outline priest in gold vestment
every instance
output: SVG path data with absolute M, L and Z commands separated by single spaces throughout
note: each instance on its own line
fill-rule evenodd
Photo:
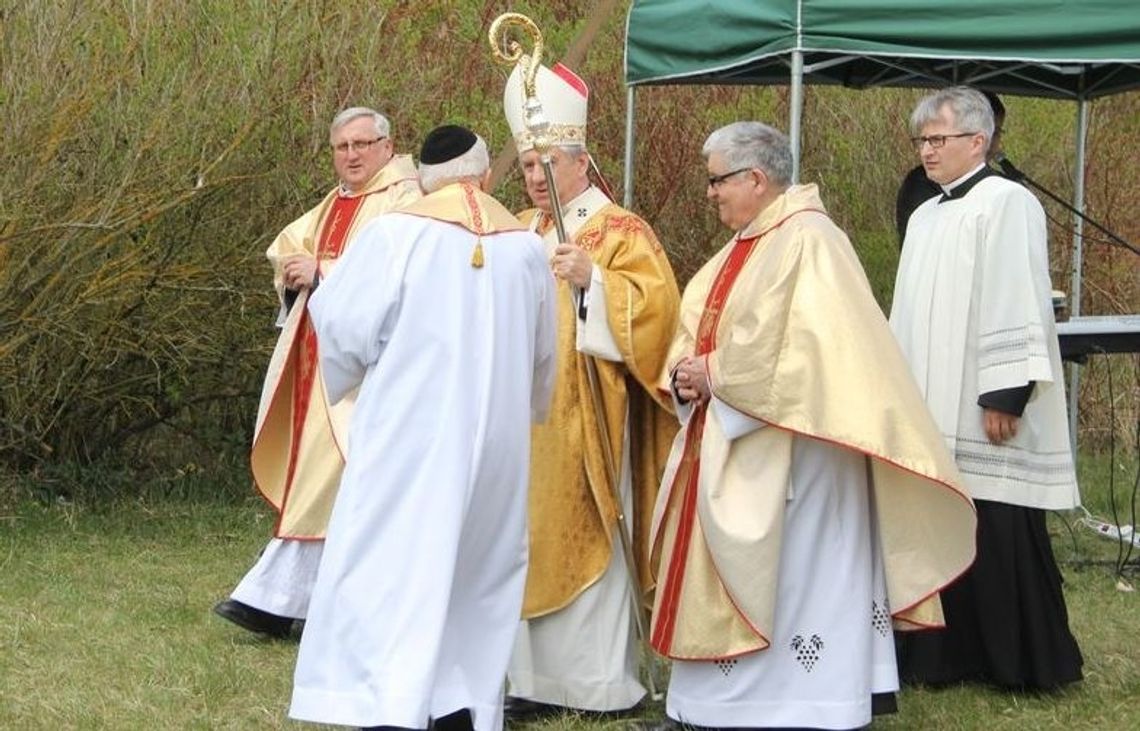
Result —
M 619 206 L 590 181 L 586 144 L 587 85 L 568 68 L 539 66 L 535 89 L 551 125 L 553 175 L 569 241 L 560 242 L 553 225 L 550 193 L 534 142 L 523 121 L 524 90 L 519 67 L 509 77 L 504 96 L 505 110 L 519 153 L 528 193 L 535 207 L 519 217 L 544 238 L 558 284 L 558 371 L 549 420 L 533 429 L 529 505 L 530 556 L 522 622 L 508 674 L 507 718 L 517 719 L 533 712 L 568 708 L 601 712 L 626 710 L 636 705 L 646 692 L 639 679 L 639 652 L 631 608 L 646 601 L 651 585 L 647 568 L 647 529 L 655 494 L 676 423 L 666 410 L 669 395 L 656 389 L 668 344 L 675 328 L 679 294 L 667 256 L 647 222 Z M 614 489 L 624 504 L 637 566 L 628 567 L 615 530 L 618 509 Z M 615 486 L 606 466 L 596 408 L 602 409 L 617 477 Z M 600 404 L 593 399 L 585 359 L 594 358 L 600 387 Z M 640 587 L 634 597 L 630 571 Z
M 975 513 L 953 462 L 914 383 L 847 237 L 829 218 L 814 185 L 791 185 L 791 148 L 785 135 L 759 122 L 739 122 L 715 131 L 704 144 L 708 173 L 707 195 L 734 236 L 691 280 L 683 295 L 679 328 L 668 357 L 666 386 L 673 391 L 681 424 L 653 514 L 652 550 L 657 582 L 651 629 L 652 648 L 673 661 L 666 711 L 672 720 L 701 727 L 860 728 L 870 723 L 876 697 L 888 711 L 898 686 L 891 624 L 917 628 L 940 625 L 939 590 L 964 572 L 974 556 Z
M 256 488 L 277 512 L 271 541 L 230 596 L 216 606 L 214 612 L 248 630 L 275 636 L 287 636 L 294 620 L 305 618 L 321 552 L 328 518 L 344 464 L 345 439 L 353 399 L 330 406 L 319 367 L 317 339 L 307 309 L 308 296 L 332 270 L 360 228 L 380 214 L 400 208 L 422 197 L 416 171 L 409 155 L 394 155 L 388 119 L 372 109 L 352 106 L 336 115 L 330 126 L 330 144 L 339 184 L 317 206 L 286 227 L 267 249 L 281 306 L 278 322 L 281 331 L 265 378 L 250 457 Z

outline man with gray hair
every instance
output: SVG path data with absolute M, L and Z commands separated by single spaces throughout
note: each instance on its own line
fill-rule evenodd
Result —
M 910 217 L 918 206 L 930 198 L 940 196 L 942 192 L 940 185 L 927 177 L 925 168 L 920 162 L 904 178 L 896 197 L 896 225 L 900 249 L 905 239 L 906 228 Z M 994 114 L 994 133 L 987 151 L 987 160 L 992 161 L 1002 154 L 1001 142 L 1002 130 L 1006 114 L 1005 106 L 997 95 L 991 92 L 983 92 Z
M 933 416 L 963 475 L 978 512 L 977 561 L 963 579 L 945 592 L 946 630 L 910 637 L 900 645 L 900 669 L 905 680 L 935 684 L 980 681 L 1014 689 L 1050 689 L 1081 679 L 1082 656 L 1070 630 L 1061 582 L 1045 524 L 1045 512 L 1079 506 L 1079 494 L 1071 455 L 1060 356 L 1052 306 L 1045 217 L 1041 204 L 1028 190 L 985 165 L 996 126 L 991 106 L 980 92 L 964 87 L 951 87 L 922 98 L 911 116 L 912 141 L 927 175 L 943 192 L 919 206 L 910 219 L 895 285 L 890 322 Z
M 350 432 L 347 465 L 329 524 L 329 534 L 298 656 L 290 715 L 301 720 L 354 726 L 417 729 L 498 731 L 502 726 L 502 686 L 521 608 L 527 561 L 527 483 L 531 419 L 541 419 L 547 410 L 554 372 L 554 284 L 541 241 L 481 188 L 488 180 L 489 159 L 484 141 L 468 129 L 450 124 L 430 132 L 422 146 L 420 173 L 427 195 L 403 210 L 382 216 L 368 225 L 311 303 L 329 398 L 333 403 L 360 388 Z
M 584 81 L 564 65 L 537 68 L 536 91 L 550 125 L 544 141 L 555 145 L 550 151 L 552 180 L 547 180 L 537 140 L 525 124 L 522 67 L 513 70 L 504 92 L 504 108 L 514 138 L 528 194 L 534 206 L 519 217 L 543 238 L 558 285 L 558 369 L 550 421 L 534 428 L 530 502 L 530 562 L 522 624 L 508 676 L 507 715 L 514 719 L 567 709 L 616 713 L 633 708 L 646 693 L 638 672 L 640 654 L 633 612 L 641 612 L 651 584 L 645 547 L 650 514 L 675 422 L 667 411 L 669 399 L 656 388 L 667 345 L 675 327 L 679 293 L 667 255 L 648 223 L 621 207 L 589 179 L 592 161 L 586 147 L 588 89 Z M 556 192 L 566 237 L 560 241 L 553 203 Z M 634 556 L 627 562 L 618 530 L 625 531 Z
M 336 114 L 329 128 L 330 154 L 339 183 L 322 202 L 282 230 L 268 249 L 280 310 L 277 324 L 281 329 L 263 388 L 251 450 L 251 466 L 256 488 L 277 513 L 271 541 L 228 599 L 216 604 L 214 612 L 249 631 L 276 637 L 287 637 L 295 620 L 304 620 L 319 563 L 327 522 L 344 463 L 343 451 L 352 404 L 352 398 L 333 408 L 328 401 L 318 360 L 318 344 L 307 307 L 308 297 L 335 268 L 358 230 L 377 216 L 417 200 L 421 195 L 411 156 L 394 155 L 388 120 L 373 109 L 353 106 Z
M 760 122 L 736 122 L 711 133 L 703 148 L 708 174 L 706 192 L 733 238 L 691 279 L 682 298 L 680 324 L 668 355 L 664 387 L 672 393 L 680 423 L 654 514 L 651 546 L 657 581 L 651 631 L 653 650 L 673 660 L 665 712 L 675 722 L 699 727 L 852 729 L 869 724 L 873 713 L 891 711 L 898 686 L 891 625 L 926 626 L 940 623 L 938 590 L 967 568 L 973 555 L 974 515 L 953 463 L 924 405 L 847 237 L 828 217 L 815 185 L 791 185 L 791 149 L 786 135 Z

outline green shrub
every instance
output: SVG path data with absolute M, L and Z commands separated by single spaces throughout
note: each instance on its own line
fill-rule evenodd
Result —
M 593 2 L 388 2 L 357 4 L 273 0 L 121 3 L 110 0 L 29 1 L 4 8 L 0 22 L 0 300 L 0 465 L 18 468 L 109 460 L 161 469 L 244 459 L 265 366 L 273 344 L 275 304 L 263 251 L 277 231 L 316 202 L 333 183 L 327 150 L 327 123 L 338 109 L 360 103 L 389 113 L 398 150 L 414 151 L 425 131 L 446 120 L 471 124 L 497 149 L 510 137 L 500 111 L 505 70 L 490 60 L 485 31 L 493 17 L 508 9 L 530 14 L 547 33 L 548 63 L 560 57 L 585 26 Z M 918 92 L 808 88 L 805 114 L 804 179 L 820 183 L 827 206 L 854 240 L 880 302 L 889 304 L 897 253 L 893 230 L 894 186 L 912 162 L 903 122 Z M 712 127 L 741 117 L 759 118 L 786 128 L 786 88 L 662 87 L 639 91 L 635 209 L 654 225 L 683 281 L 728 238 L 705 199 L 700 145 Z M 1088 182 L 1089 210 L 1132 241 L 1138 239 L 1138 174 L 1125 151 L 1140 132 L 1136 93 L 1094 104 Z M 592 84 L 590 143 L 609 182 L 620 188 L 626 92 L 621 79 L 625 3 L 620 3 L 576 69 Z M 1063 103 L 1011 99 L 1006 147 L 1023 168 L 1068 196 L 1074 113 Z M 1139 311 L 1134 258 L 1102 244 L 1088 243 L 1083 306 L 1086 313 Z M 1082 388 L 1082 430 L 1098 444 L 1106 432 L 1104 383 L 1090 377 Z M 1119 426 L 1135 433 L 1136 378 L 1118 365 Z M 1068 234 L 1054 230 L 1055 283 L 1068 290 Z M 497 191 L 513 209 L 527 205 L 518 174 L 510 174 Z

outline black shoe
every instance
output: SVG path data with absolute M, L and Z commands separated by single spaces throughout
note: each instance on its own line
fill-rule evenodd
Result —
M 898 710 L 897 695 L 893 692 L 885 692 L 881 693 L 872 693 L 872 715 L 875 716 L 895 714 Z
M 585 719 L 601 722 L 623 720 L 636 719 L 645 709 L 640 703 L 628 708 L 603 711 L 579 710 L 575 711 L 576 714 Z
M 277 638 L 285 638 L 289 636 L 294 622 L 292 618 L 279 616 L 253 607 L 233 599 L 227 599 L 215 605 L 213 611 L 223 618 L 251 632 L 263 634 Z
M 504 720 L 515 722 L 531 721 L 559 714 L 566 709 L 561 706 L 543 703 L 515 696 L 506 696 L 504 703 Z
M 684 727 L 678 722 L 667 716 L 663 719 L 640 719 L 633 721 L 626 726 L 626 731 L 683 731 Z
M 662 720 L 643 722 L 635 722 L 627 727 L 627 731 L 812 731 L 812 728 L 796 727 L 720 727 L 698 726 L 677 721 L 669 717 Z M 870 725 L 848 731 L 866 731 L 870 729 Z
M 429 731 L 474 731 L 473 720 L 469 709 L 465 708 L 458 711 L 448 714 L 436 719 L 432 719 L 429 725 Z

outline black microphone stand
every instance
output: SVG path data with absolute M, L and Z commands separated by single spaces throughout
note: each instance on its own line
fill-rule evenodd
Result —
M 1042 193 L 1106 235 L 1111 241 L 1135 254 L 1140 256 L 1140 249 L 1126 241 L 1096 221 L 1092 219 L 1015 167 L 1004 155 L 1000 153 L 992 159 L 1000 166 L 1003 176 L 1015 182 L 1022 183 Z

